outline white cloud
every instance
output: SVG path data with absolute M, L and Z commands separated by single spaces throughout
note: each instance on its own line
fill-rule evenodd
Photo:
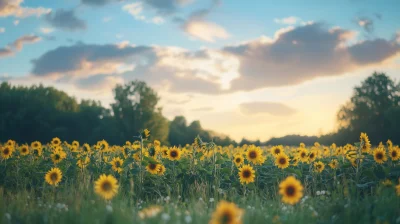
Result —
M 134 3 L 128 4 L 123 6 L 122 9 L 130 14 L 137 20 L 145 20 L 146 18 L 146 17 L 142 15 L 143 10 L 143 6 L 141 2 L 136 2 Z
M 301 19 L 297 17 L 291 16 L 290 17 L 282 18 L 281 19 L 275 18 L 274 21 L 275 23 L 289 25 L 294 25 L 300 21 Z
M 159 25 L 163 24 L 165 21 L 162 17 L 158 16 L 154 17 L 153 16 L 152 21 L 153 23 Z
M 185 25 L 184 30 L 191 36 L 198 39 L 208 42 L 215 42 L 217 38 L 218 39 L 226 39 L 230 37 L 230 34 L 222 27 L 214 23 L 201 20 L 192 20 L 194 21 L 190 21 L 186 24 Z
M 4 27 L 0 27 L 0 33 L 4 33 L 6 30 Z
M 46 27 L 42 27 L 41 29 L 40 27 L 40 31 L 44 34 L 48 34 L 53 32 L 54 30 L 54 29 Z
M 18 20 L 16 20 L 12 23 L 16 26 L 19 25 L 20 21 Z
M 0 17 L 4 17 L 13 16 L 19 18 L 24 18 L 34 16 L 39 17 L 52 11 L 48 8 L 39 7 L 35 8 L 25 7 L 20 6 L 23 2 L 23 0 L 0 0 Z

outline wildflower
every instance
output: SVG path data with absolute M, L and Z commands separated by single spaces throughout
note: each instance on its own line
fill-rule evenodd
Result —
M 376 163 L 381 164 L 382 164 L 387 160 L 386 153 L 385 149 L 383 147 L 379 147 L 377 148 L 373 151 L 373 153 L 374 159 Z
M 320 162 L 315 162 L 314 165 L 314 170 L 319 173 L 320 173 L 324 170 L 325 166 L 323 162 L 319 161 Z
M 287 168 L 289 165 L 289 161 L 290 161 L 289 157 L 284 153 L 282 152 L 276 156 L 275 159 L 275 164 L 278 168 L 283 169 Z
M 112 166 L 112 170 L 116 172 L 121 173 L 123 171 L 123 167 L 122 167 L 124 160 L 120 159 L 122 158 L 116 157 L 114 158 L 113 158 L 111 162 L 110 162 Z

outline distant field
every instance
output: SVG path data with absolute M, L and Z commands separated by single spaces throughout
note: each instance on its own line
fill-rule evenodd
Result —
M 400 148 L 389 141 L 374 147 L 369 143 L 368 136 L 362 132 L 360 139 L 354 139 L 355 144 L 322 146 L 318 143 L 308 146 L 301 144 L 297 147 L 276 146 L 262 147 L 252 145 L 220 147 L 211 142 L 204 142 L 197 136 L 193 144 L 182 147 L 168 147 L 157 141 L 147 141 L 150 134 L 146 129 L 134 140 L 120 146 L 111 146 L 103 139 L 93 146 L 75 141 L 69 144 L 55 137 L 50 143 L 33 142 L 29 144 L 17 143 L 11 140 L 1 145 L 0 176 L 0 222 L 5 223 L 272 223 L 400 223 Z

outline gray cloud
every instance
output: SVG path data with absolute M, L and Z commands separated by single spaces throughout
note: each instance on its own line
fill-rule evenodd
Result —
M 0 48 L 0 58 L 3 57 L 7 57 L 13 55 L 17 52 L 22 50 L 24 45 L 26 44 L 30 44 L 38 42 L 42 39 L 41 38 L 35 35 L 24 35 L 17 39 L 12 43 L 3 48 Z
M 354 35 L 351 31 L 338 28 L 334 29 L 326 29 L 324 24 L 318 23 L 298 27 L 280 34 L 274 41 L 257 40 L 248 42 L 244 44 L 224 48 L 224 52 L 229 52 L 237 56 L 240 60 L 240 77 L 232 82 L 232 91 L 243 90 L 251 90 L 274 86 L 284 86 L 297 84 L 320 77 L 336 75 L 352 71 L 362 66 L 372 64 L 379 63 L 399 52 L 400 47 L 397 43 L 381 39 L 366 41 L 350 46 L 345 46 L 347 42 L 352 39 Z
M 239 108 L 241 112 L 247 115 L 264 114 L 268 114 L 276 116 L 288 116 L 292 115 L 296 113 L 296 110 L 281 103 L 275 102 L 250 102 L 248 103 L 243 103 L 239 105 Z
M 150 47 L 141 46 L 135 47 L 128 46 L 128 47 L 121 48 L 117 45 L 107 44 L 109 45 L 94 45 L 79 43 L 74 45 L 65 47 L 59 47 L 53 50 L 47 52 L 38 58 L 32 61 L 33 65 L 32 75 L 41 76 L 46 76 L 55 74 L 78 73 L 86 68 L 84 66 L 90 66 L 95 67 L 102 64 L 107 65 L 107 63 L 115 63 L 122 62 L 136 55 L 140 55 L 140 53 L 151 51 Z M 106 70 L 108 68 L 102 68 Z
M 357 21 L 356 21 L 359 26 L 363 28 L 366 32 L 371 33 L 374 31 L 374 21 L 371 19 L 367 17 L 363 17 L 361 18 L 357 18 Z
M 109 3 L 118 2 L 124 1 L 122 0 L 81 0 L 81 3 L 84 4 L 94 6 L 103 6 Z
M 190 51 L 173 47 L 147 46 L 138 46 L 111 44 L 102 45 L 79 43 L 69 46 L 63 46 L 49 51 L 32 61 L 33 65 L 32 74 L 39 76 L 49 76 L 54 75 L 84 79 L 100 74 L 96 79 L 111 79 L 106 76 L 118 74 L 125 82 L 137 79 L 143 80 L 158 90 L 181 93 L 221 94 L 239 91 L 251 91 L 262 88 L 295 85 L 320 77 L 333 76 L 354 71 L 361 67 L 380 63 L 398 53 L 400 49 L 400 45 L 393 40 L 376 39 L 361 42 L 351 45 L 347 44 L 354 38 L 354 32 L 338 28 L 328 29 L 322 24 L 317 23 L 294 28 L 290 30 L 282 31 L 272 39 L 268 40 L 261 38 L 238 45 L 226 47 L 220 50 L 209 50 Z M 101 82 L 91 79 L 87 79 L 85 85 L 89 82 Z
M 179 8 L 180 7 L 193 1 L 191 0 L 143 0 L 143 2 L 147 5 L 151 7 L 157 11 L 157 13 L 164 15 L 169 15 L 175 13 Z
M 51 12 L 45 16 L 45 20 L 53 27 L 68 31 L 73 31 L 84 30 L 88 27 L 87 26 L 85 21 L 77 17 L 74 10 L 68 10 L 60 9 L 55 12 L 55 13 Z

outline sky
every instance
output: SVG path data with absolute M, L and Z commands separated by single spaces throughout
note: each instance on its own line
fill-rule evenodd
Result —
M 58 88 L 77 98 L 99 100 L 106 108 L 113 100 L 112 89 L 118 84 L 123 84 L 136 79 L 144 81 L 157 91 L 161 99 L 159 104 L 168 120 L 182 114 L 189 121 L 200 120 L 203 128 L 225 134 L 236 140 L 243 138 L 265 140 L 290 134 L 319 135 L 334 131 L 336 127 L 336 112 L 351 98 L 354 88 L 375 71 L 384 72 L 397 81 L 400 76 L 400 0 L 343 0 L 331 1 L 309 0 L 252 1 L 234 0 L 6 0 L 0 0 L 0 81 L 6 81 L 16 85 L 26 85 L 41 84 Z

